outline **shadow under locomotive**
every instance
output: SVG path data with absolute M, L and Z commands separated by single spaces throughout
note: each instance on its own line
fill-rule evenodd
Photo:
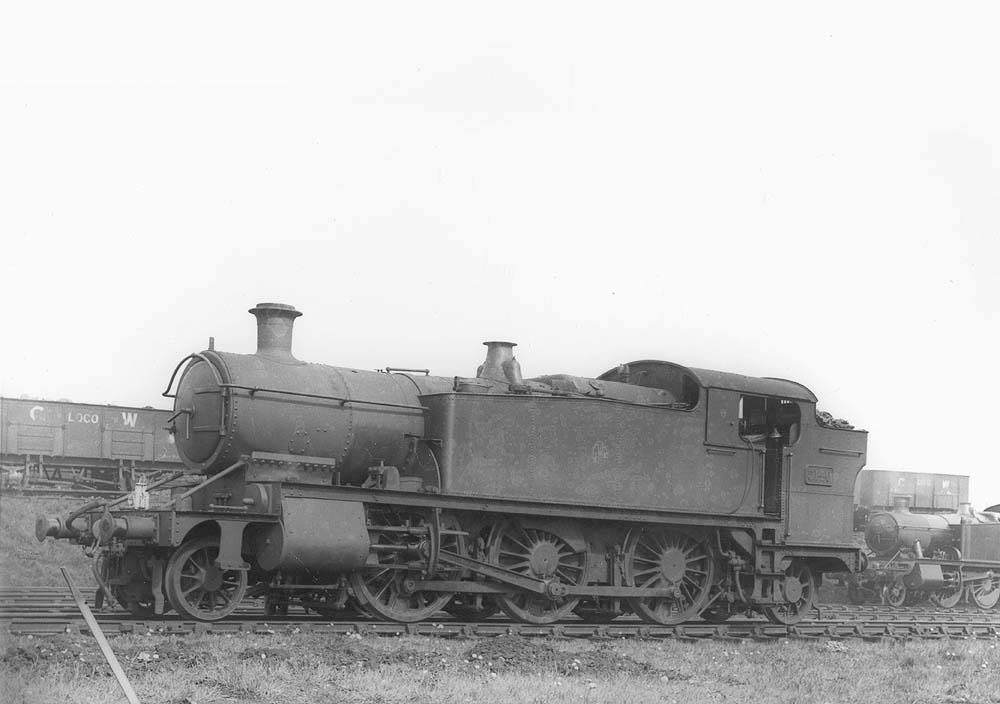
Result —
M 78 542 L 92 555 L 102 590 L 138 615 L 177 613 L 209 622 L 229 616 L 249 589 L 266 595 L 272 613 L 297 603 L 331 616 L 358 606 L 377 618 L 416 623 L 443 609 L 466 619 L 502 611 L 517 621 L 548 624 L 574 613 L 590 621 L 607 621 L 627 612 L 658 624 L 677 624 L 699 616 L 711 621 L 760 612 L 776 623 L 795 623 L 809 611 L 824 572 L 858 571 L 862 558 L 851 532 L 855 476 L 865 463 L 867 434 L 816 412 L 816 397 L 804 386 L 787 380 L 749 377 L 648 360 L 621 365 L 593 379 L 559 374 L 523 379 L 511 343 L 488 342 L 487 358 L 474 377 L 438 377 L 421 370 L 391 369 L 375 372 L 300 362 L 291 354 L 292 322 L 301 314 L 286 304 L 260 304 L 250 311 L 258 320 L 258 350 L 249 356 L 206 349 L 180 363 L 171 423 L 177 450 L 197 485 L 177 488 L 165 481 L 103 506 L 95 502 L 66 517 L 39 517 L 35 533 Z

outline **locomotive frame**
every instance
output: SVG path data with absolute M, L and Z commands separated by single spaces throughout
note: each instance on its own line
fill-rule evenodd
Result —
M 172 420 L 184 464 L 207 477 L 196 487 L 172 489 L 169 501 L 154 508 L 91 504 L 66 518 L 40 517 L 35 534 L 79 541 L 93 554 L 101 589 L 137 614 L 162 614 L 172 609 L 191 619 L 215 620 L 229 615 L 253 582 L 274 611 L 295 603 L 332 615 L 354 603 L 376 617 L 413 623 L 445 608 L 462 617 L 483 617 L 499 608 L 516 620 L 544 624 L 574 613 L 589 620 L 606 620 L 631 611 L 650 623 L 674 624 L 699 616 L 715 621 L 756 609 L 777 623 L 795 623 L 809 611 L 824 572 L 857 571 L 862 558 L 850 535 L 855 477 L 865 462 L 866 432 L 820 421 L 812 392 L 798 383 L 701 370 L 649 359 L 619 366 L 594 379 L 556 375 L 524 380 L 509 343 L 493 342 L 475 378 L 435 377 L 403 371 L 376 373 L 301 363 L 291 355 L 291 323 L 301 313 L 281 304 L 258 304 L 258 353 L 239 356 L 210 349 L 182 360 L 164 395 L 168 395 L 181 368 Z

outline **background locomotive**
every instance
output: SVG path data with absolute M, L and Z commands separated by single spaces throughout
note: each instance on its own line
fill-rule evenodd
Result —
M 102 588 L 136 613 L 176 611 L 187 617 L 212 621 L 230 614 L 251 584 L 261 584 L 274 608 L 294 601 L 328 614 L 354 601 L 378 618 L 419 621 L 444 608 L 466 616 L 498 607 L 516 620 L 545 624 L 574 612 L 597 621 L 630 611 L 650 622 L 672 624 L 698 616 L 717 621 L 743 611 L 761 611 L 776 623 L 795 623 L 810 607 L 823 572 L 858 570 L 861 558 L 851 533 L 855 477 L 865 462 L 866 432 L 819 421 L 812 392 L 796 382 L 702 370 L 650 359 L 621 365 L 593 379 L 554 374 L 524 380 L 510 343 L 492 342 L 475 378 L 437 377 L 410 371 L 372 372 L 300 362 L 291 353 L 292 325 L 299 312 L 283 304 L 260 304 L 251 310 L 258 320 L 258 349 L 252 356 L 207 350 L 181 360 L 166 393 L 178 382 L 171 424 L 181 460 L 204 479 L 196 487 L 172 489 L 170 499 L 150 509 L 138 495 L 133 509 L 116 500 L 101 510 L 78 510 L 66 518 L 39 517 L 36 534 L 79 541 L 93 551 Z
M 866 567 L 849 585 L 850 599 L 858 603 L 879 598 L 894 607 L 927 599 L 943 608 L 954 608 L 964 597 L 982 609 L 992 609 L 1000 603 L 1000 513 L 973 511 L 967 502 L 955 513 L 912 513 L 903 499 L 892 511 L 875 512 L 870 516 L 865 532 L 865 541 L 870 551 Z
M 0 466 L 3 470 L 3 483 L 10 486 L 51 486 L 113 490 L 128 490 L 137 474 L 182 469 L 182 464 L 175 448 L 173 435 L 167 431 L 169 411 L 155 409 L 27 399 L 0 398 Z

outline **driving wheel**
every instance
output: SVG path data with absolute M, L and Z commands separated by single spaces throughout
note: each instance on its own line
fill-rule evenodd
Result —
M 678 529 L 652 526 L 633 530 L 626 541 L 624 553 L 625 583 L 630 587 L 671 590 L 672 596 L 632 597 L 628 601 L 637 615 L 647 622 L 668 625 L 675 625 L 694 618 L 703 610 L 709 598 L 715 575 L 715 560 L 708 543 Z
M 581 585 L 586 576 L 587 554 L 585 550 L 577 551 L 558 535 L 541 529 L 523 527 L 518 521 L 510 520 L 497 525 L 491 535 L 488 558 L 490 563 L 527 576 L 567 586 Z M 523 591 L 518 593 L 496 595 L 497 603 L 504 612 L 512 618 L 525 623 L 540 624 L 551 623 L 570 614 L 579 603 L 580 598 L 554 594 L 540 594 Z
M 420 622 L 446 607 L 454 592 L 437 592 L 418 590 L 414 584 L 425 577 L 435 532 L 428 529 L 427 520 L 420 512 L 370 511 L 371 551 L 365 566 L 351 574 L 350 579 L 355 596 L 363 609 L 373 617 L 408 623 Z M 442 517 L 442 528 L 450 528 L 449 534 L 440 536 L 440 549 L 464 555 L 464 540 L 457 534 L 457 520 Z M 447 580 L 456 577 L 456 571 L 439 571 L 434 578 Z

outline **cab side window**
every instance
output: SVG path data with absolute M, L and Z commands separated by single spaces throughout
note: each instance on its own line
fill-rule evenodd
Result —
M 740 399 L 739 408 L 739 434 L 744 441 L 756 441 L 763 440 L 769 431 L 767 420 L 767 399 L 762 397 L 742 395 Z
M 749 442 L 759 442 L 774 436 L 775 430 L 779 434 L 784 445 L 792 445 L 797 442 L 800 432 L 801 411 L 798 403 L 790 400 L 747 395 L 742 395 L 739 404 L 739 433 L 742 440 Z

